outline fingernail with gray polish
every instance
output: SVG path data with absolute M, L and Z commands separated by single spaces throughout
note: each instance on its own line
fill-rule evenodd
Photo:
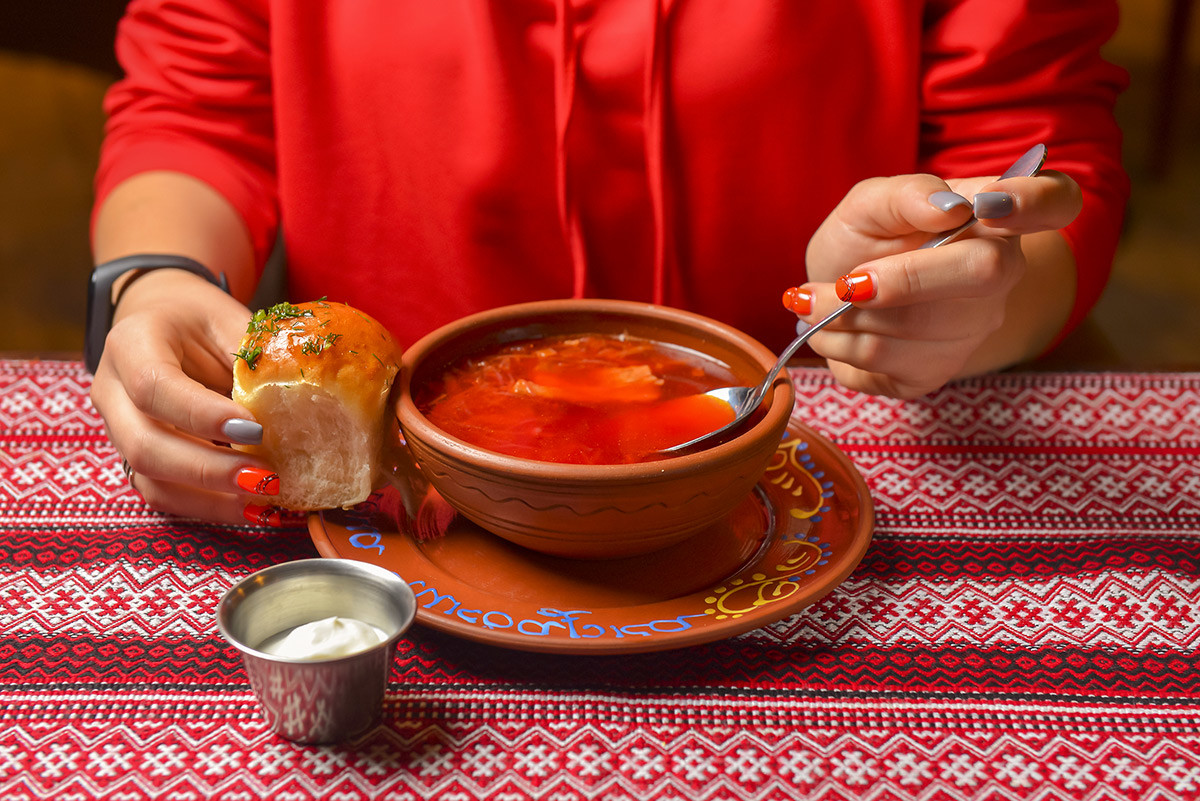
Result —
M 943 212 L 947 212 L 957 207 L 970 207 L 971 203 L 968 199 L 954 192 L 946 190 L 942 190 L 932 193 L 928 198 L 929 203 Z
M 986 192 L 975 195 L 974 200 L 974 215 L 980 219 L 992 219 L 1006 217 L 1014 211 L 1014 201 L 1012 195 L 1002 192 Z
M 263 437 L 263 429 L 261 425 L 253 421 L 242 419 L 230 419 L 222 427 L 222 431 L 229 440 L 239 444 L 254 445 L 261 444 Z

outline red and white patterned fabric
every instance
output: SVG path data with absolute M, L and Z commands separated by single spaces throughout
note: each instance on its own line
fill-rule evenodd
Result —
M 507 651 L 415 627 L 401 645 L 381 727 L 350 744 L 316 747 L 295 745 L 267 731 L 236 653 L 215 631 L 214 604 L 235 580 L 268 564 L 316 555 L 305 530 L 217 526 L 164 518 L 148 510 L 128 487 L 87 394 L 89 379 L 76 362 L 0 362 L 0 797 L 140 799 L 725 799 L 1197 799 L 1200 786 L 1200 374 L 1008 374 L 967 381 L 914 403 L 866 397 L 839 389 L 822 369 L 794 371 L 799 416 L 838 444 L 857 463 L 876 501 L 877 528 L 867 557 L 843 585 L 802 613 L 731 640 L 671 652 L 604 657 L 570 657 Z

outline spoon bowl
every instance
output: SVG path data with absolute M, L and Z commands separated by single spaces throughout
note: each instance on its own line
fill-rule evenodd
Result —
M 853 304 L 845 303 L 823 319 L 808 327 L 795 338 L 783 352 L 762 381 L 756 386 L 736 386 L 716 388 L 703 394 L 728 403 L 733 411 L 733 419 L 719 428 L 691 440 L 662 449 L 661 453 L 668 454 L 681 452 L 715 439 L 740 425 L 756 410 L 784 367 L 795 353 L 810 337 L 849 310 Z
M 852 303 L 846 302 L 818 322 L 798 331 L 798 335 L 781 354 L 775 364 L 758 385 L 725 387 L 710 390 L 704 394 L 728 403 L 733 411 L 733 419 L 719 428 L 694 439 L 660 450 L 665 454 L 682 452 L 705 444 L 739 426 L 756 410 L 786 364 L 800 347 L 812 336 L 852 308 Z M 1000 176 L 1000 180 L 1015 177 L 1029 177 L 1037 175 L 1045 161 L 1047 149 L 1042 143 L 1031 148 Z M 953 241 L 978 221 L 973 215 L 967 222 L 950 231 L 941 234 L 921 245 L 919 249 L 935 248 Z

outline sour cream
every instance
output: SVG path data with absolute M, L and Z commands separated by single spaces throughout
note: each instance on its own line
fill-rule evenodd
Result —
M 317 660 L 343 657 L 366 650 L 387 639 L 386 633 L 374 626 L 355 619 L 334 616 L 295 627 L 270 637 L 259 646 L 257 650 L 271 655 L 300 660 Z

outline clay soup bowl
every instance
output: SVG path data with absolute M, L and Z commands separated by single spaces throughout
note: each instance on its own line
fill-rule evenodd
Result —
M 642 303 L 607 300 L 555 300 L 507 306 L 459 319 L 425 336 L 404 353 L 396 412 L 407 447 L 427 480 L 455 510 L 490 533 L 531 549 L 558 556 L 588 559 L 624 557 L 652 552 L 685 541 L 731 512 L 754 489 L 783 436 L 794 404 L 793 386 L 784 376 L 776 382 L 757 415 L 722 441 L 706 449 L 645 463 L 600 465 L 554 463 L 502 455 L 453 437 L 430 422 L 413 401 L 413 389 L 438 378 L 446 367 L 467 354 L 491 350 L 514 341 L 567 334 L 624 334 L 694 350 L 724 364 L 740 383 L 752 384 L 761 380 L 777 357 L 759 342 L 732 327 L 686 311 Z

